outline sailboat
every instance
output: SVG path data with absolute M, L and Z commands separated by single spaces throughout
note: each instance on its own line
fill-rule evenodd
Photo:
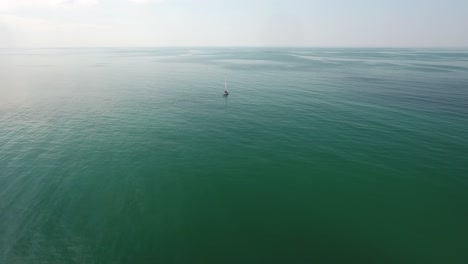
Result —
M 223 93 L 224 96 L 228 96 L 229 94 L 229 92 L 227 86 L 227 81 L 225 76 L 225 89 Z

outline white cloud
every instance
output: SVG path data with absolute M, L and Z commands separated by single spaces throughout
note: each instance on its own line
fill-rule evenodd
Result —
M 0 15 L 0 48 L 49 48 L 72 47 L 95 47 L 118 46 L 150 46 L 155 44 L 157 39 L 157 33 L 154 28 L 143 27 L 118 20 L 122 23 L 80 23 L 82 22 L 75 23 L 65 22 L 58 20 L 40 18 L 36 18 L 14 15 Z
M 0 0 L 0 10 L 8 10 L 22 8 L 50 8 L 67 7 L 90 6 L 98 4 L 99 0 Z
M 131 2 L 140 4 L 151 3 L 159 3 L 165 1 L 163 0 L 128 0 Z
M 6 43 L 0 43 L 0 47 L 46 47 L 53 46 L 58 47 L 62 46 L 89 45 L 96 45 L 95 40 L 103 40 L 102 36 L 111 28 L 107 26 L 83 23 L 60 23 L 53 21 L 44 19 L 25 17 L 13 15 L 0 15 L 0 29 L 3 29 L 4 33 L 2 37 L 8 40 Z

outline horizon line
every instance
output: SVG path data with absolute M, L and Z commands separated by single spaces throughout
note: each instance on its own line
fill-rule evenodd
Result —
M 139 46 L 68 46 L 46 47 L 0 47 L 0 49 L 4 50 L 9 49 L 85 49 L 126 48 L 333 48 L 340 49 L 338 48 L 353 49 L 361 49 L 365 48 L 370 49 L 468 49 L 468 46 L 332 46 L 334 45 L 326 46 L 269 46 L 251 45 L 253 46 L 245 45 L 230 46 L 228 45 L 182 45 L 162 46 L 158 46 L 143 45 Z

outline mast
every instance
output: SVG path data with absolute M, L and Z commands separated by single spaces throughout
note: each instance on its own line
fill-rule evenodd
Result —
M 225 78 L 225 91 L 227 91 L 227 84 L 226 75 Z

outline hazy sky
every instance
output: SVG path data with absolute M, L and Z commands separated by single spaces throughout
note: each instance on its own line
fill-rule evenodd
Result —
M 0 0 L 0 47 L 88 47 L 111 46 L 354 46 L 401 47 L 468 47 L 468 0 L 255 0 Z

